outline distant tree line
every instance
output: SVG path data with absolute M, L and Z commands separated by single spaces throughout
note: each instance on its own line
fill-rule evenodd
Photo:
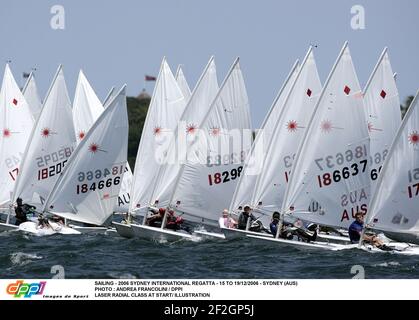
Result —
M 409 96 L 405 99 L 404 104 L 401 104 L 400 109 L 401 107 L 402 117 L 403 119 L 405 115 L 414 98 L 414 96 L 412 95 L 410 96 Z

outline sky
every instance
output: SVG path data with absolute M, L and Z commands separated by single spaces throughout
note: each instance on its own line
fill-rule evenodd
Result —
M 157 75 L 162 58 L 166 56 L 173 72 L 181 63 L 190 86 L 194 86 L 210 56 L 215 55 L 218 77 L 221 83 L 235 57 L 239 56 L 249 96 L 253 127 L 260 126 L 275 96 L 296 59 L 302 60 L 310 44 L 316 45 L 314 52 L 321 80 L 324 82 L 344 42 L 348 39 L 350 49 L 361 85 L 364 86 L 383 48 L 387 45 L 394 72 L 398 73 L 397 81 L 401 100 L 416 93 L 419 88 L 419 20 L 417 16 L 419 1 L 415 0 L 257 0 L 147 0 L 53 0 L 2 0 L 0 15 L 0 61 L 3 65 L 10 59 L 12 70 L 19 84 L 23 85 L 22 73 L 36 67 L 36 78 L 41 97 L 45 94 L 59 64 L 63 64 L 70 96 L 73 97 L 79 69 L 83 69 L 99 97 L 103 98 L 112 86 L 120 87 L 126 82 L 128 95 L 137 96 L 144 86 L 144 74 Z M 357 13 L 351 13 L 351 7 L 361 5 L 365 11 L 365 29 L 353 29 L 350 22 Z M 57 17 L 50 10 L 55 4 L 64 7 L 64 29 L 53 29 L 50 22 Z M 152 91 L 154 83 L 146 83 L 146 90 Z

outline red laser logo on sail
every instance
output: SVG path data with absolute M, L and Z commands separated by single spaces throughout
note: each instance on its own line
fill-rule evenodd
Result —
M 287 124 L 287 130 L 290 132 L 295 132 L 297 130 L 298 126 L 296 121 L 294 120 L 290 120 Z
M 43 130 L 42 128 L 41 134 L 43 138 L 46 138 L 50 137 L 51 133 L 51 130 L 48 128 L 44 128 Z
M 330 132 L 332 129 L 332 122 L 329 120 L 325 120 L 321 122 L 321 130 L 326 133 Z
M 417 145 L 419 142 L 419 133 L 417 131 L 413 131 L 409 136 L 409 142 L 414 145 Z
M 195 133 L 197 128 L 195 124 L 189 124 L 186 129 L 187 134 L 193 134 Z
M 220 135 L 221 131 L 220 132 L 220 128 L 214 127 L 215 128 L 211 128 L 210 131 L 210 135 L 215 136 L 216 136 Z
M 153 131 L 153 134 L 156 136 L 161 134 L 162 130 L 162 128 L 158 126 L 156 126 Z
M 78 135 L 78 137 L 81 141 L 85 136 L 85 132 L 84 131 L 80 131 Z
M 4 129 L 3 131 L 3 135 L 6 139 L 7 138 L 11 136 L 11 133 L 9 129 Z
M 91 144 L 90 144 L 88 148 L 90 152 L 94 154 L 98 152 L 98 151 L 105 152 L 106 152 L 105 150 L 101 149 L 99 145 L 97 143 L 93 143 Z

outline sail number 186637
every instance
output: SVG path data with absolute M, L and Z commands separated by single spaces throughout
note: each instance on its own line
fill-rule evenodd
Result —
M 362 160 L 358 163 L 354 163 L 349 167 L 344 167 L 340 170 L 336 170 L 331 173 L 326 173 L 317 176 L 318 182 L 320 188 L 331 185 L 333 182 L 337 183 L 341 181 L 341 180 L 345 180 L 351 177 L 351 176 L 355 176 L 366 171 L 367 167 L 367 160 Z

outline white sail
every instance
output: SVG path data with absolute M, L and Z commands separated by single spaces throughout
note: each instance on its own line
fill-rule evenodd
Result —
M 73 116 L 74 126 L 78 143 L 83 139 L 93 124 L 103 112 L 105 110 L 93 89 L 84 74 L 82 70 L 80 70 L 73 104 Z M 129 194 L 132 184 L 132 172 L 128 163 L 127 163 L 120 190 L 121 194 L 115 202 L 115 212 L 127 212 L 128 210 L 130 196 Z M 112 100 L 112 95 L 113 89 L 108 94 L 106 103 L 110 103 Z
M 378 175 L 381 170 L 383 163 L 388 153 L 391 144 L 401 123 L 401 114 L 399 96 L 386 47 L 378 60 L 378 62 L 373 71 L 364 91 L 364 98 L 367 114 L 368 128 L 370 137 L 371 191 L 372 195 L 374 192 Z
M 0 92 L 0 111 L 1 115 L 0 120 L 0 189 L 0 205 L 4 205 L 10 203 L 11 197 L 16 181 L 18 174 L 22 170 L 21 161 L 34 123 L 31 111 L 14 78 L 7 63 L 5 70 L 2 85 Z
M 27 102 L 32 113 L 33 118 L 36 120 L 38 117 L 40 113 L 42 108 L 42 104 L 39 96 L 37 86 L 35 80 L 34 74 L 35 73 L 31 72 L 23 89 L 22 92 Z
M 144 125 L 136 159 L 133 182 L 131 191 L 130 212 L 142 207 L 148 206 L 151 196 L 157 173 L 162 164 L 159 157 L 164 157 L 173 133 L 184 110 L 186 103 L 181 91 L 178 86 L 169 66 L 164 58 L 162 62 Z
M 250 204 L 259 211 L 266 214 L 266 218 L 264 222 L 269 222 L 272 212 L 281 210 L 285 192 L 291 173 L 294 158 L 314 110 L 315 105 L 319 97 L 322 87 L 318 74 L 315 59 L 311 48 L 310 48 L 302 64 L 299 72 L 289 92 L 277 122 L 276 127 L 269 144 L 265 163 L 252 191 Z
M 419 233 L 419 91 L 411 104 L 393 142 L 379 178 L 377 184 L 376 190 L 372 198 L 366 223 L 377 229 L 391 231 L 397 233 L 410 233 L 417 236 Z
M 51 86 L 45 99 L 43 108 L 34 126 L 23 158 L 20 172 L 17 179 L 13 195 L 13 203 L 19 196 L 25 202 L 37 205 L 43 204 L 74 149 L 76 142 L 72 116 L 71 104 L 66 87 L 62 66 L 60 66 L 57 71 Z
M 93 89 L 88 81 L 85 76 L 82 70 L 80 70 L 79 74 L 73 102 L 73 107 L 72 109 L 73 113 L 74 129 L 76 133 L 77 142 L 79 143 L 85 136 L 93 124 L 102 113 L 104 109 L 101 103 Z
M 188 101 L 190 99 L 191 95 L 191 91 L 189 86 L 186 80 L 185 76 L 181 67 L 181 65 L 179 65 L 175 77 L 179 87 L 185 99 L 185 101 Z
M 176 129 L 175 136 L 170 142 L 170 146 L 167 150 L 167 156 L 164 160 L 164 165 L 160 166 L 159 170 L 156 176 L 156 183 L 153 191 L 147 205 L 155 205 L 157 200 L 159 207 L 164 207 L 168 205 L 174 189 L 174 184 L 180 170 L 182 164 L 185 160 L 188 148 L 193 141 L 193 137 L 192 133 L 199 127 L 208 111 L 219 89 L 216 72 L 216 67 L 213 56 L 211 57 L 192 93 L 191 97 L 188 102 L 181 117 Z
M 98 118 L 75 150 L 63 172 L 60 176 L 46 202 L 44 211 L 50 212 L 71 220 L 98 225 L 102 225 L 113 213 L 114 205 L 119 193 L 127 159 L 128 131 L 128 121 L 125 90 L 125 85 L 108 107 Z
M 326 225 L 346 227 L 351 223 L 356 212 L 366 212 L 369 201 L 368 196 L 370 182 L 369 175 L 369 138 L 362 94 L 354 68 L 348 47 L 346 42 L 328 78 L 317 103 L 312 117 L 297 152 L 283 203 L 283 213 L 288 213 L 306 220 Z
M 250 198 L 255 187 L 256 181 L 262 170 L 266 157 L 267 148 L 271 140 L 272 134 L 282 111 L 284 102 L 289 92 L 291 87 L 295 80 L 299 69 L 298 59 L 293 66 L 285 81 L 274 100 L 268 113 L 263 122 L 260 130 L 258 130 L 254 143 L 252 145 L 250 153 L 246 158 L 243 171 L 238 182 L 229 208 L 230 212 L 236 210 L 240 207 L 250 203 Z
M 243 162 L 251 147 L 252 136 L 248 96 L 239 63 L 239 59 L 237 59 L 230 70 L 209 110 L 202 123 L 196 131 L 190 132 L 194 136 L 194 142 L 188 150 L 186 163 L 182 167 L 178 175 L 171 201 L 170 206 L 175 207 L 177 211 L 184 213 L 188 220 L 212 224 L 216 224 L 223 209 L 228 208 L 230 201 L 243 168 Z

